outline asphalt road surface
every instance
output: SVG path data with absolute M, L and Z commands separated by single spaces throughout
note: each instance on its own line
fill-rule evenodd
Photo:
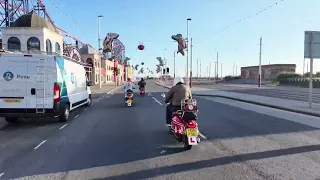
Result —
M 300 179 L 308 180 L 320 178 L 320 120 L 316 118 L 218 98 L 198 98 L 199 110 L 199 124 L 202 138 L 200 144 L 188 151 L 183 150 L 183 145 L 175 140 L 168 132 L 165 122 L 165 106 L 160 93 L 168 91 L 148 81 L 147 94 L 144 98 L 135 93 L 135 101 L 132 107 L 125 107 L 123 92 L 107 95 L 97 101 L 90 107 L 83 107 L 72 113 L 72 120 L 64 124 L 49 120 L 35 120 L 8 127 L 0 131 L 0 179 L 62 179 L 66 180 L 77 179 L 127 179 L 131 180 L 140 179 L 251 179 Z

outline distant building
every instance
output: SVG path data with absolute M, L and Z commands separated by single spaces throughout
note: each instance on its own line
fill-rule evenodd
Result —
M 295 73 L 296 69 L 296 64 L 270 64 L 266 65 L 262 65 L 261 67 L 262 71 L 261 76 L 262 74 L 262 80 L 275 80 L 276 78 L 280 73 L 287 72 Z M 259 75 L 259 66 L 248 66 L 246 67 L 241 67 L 241 78 L 244 79 L 258 79 Z

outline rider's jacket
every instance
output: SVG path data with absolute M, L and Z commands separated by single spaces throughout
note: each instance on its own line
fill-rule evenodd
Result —
M 133 90 L 135 87 L 134 83 L 129 81 L 130 82 L 126 82 L 124 85 L 124 92 L 127 92 L 127 90 L 130 90 L 128 89 Z
M 170 88 L 170 89 L 167 93 L 165 100 L 166 103 L 170 103 L 175 106 L 179 106 L 181 105 L 181 101 L 185 99 L 191 99 L 192 97 L 191 91 L 189 87 L 183 84 L 178 84 L 174 86 Z

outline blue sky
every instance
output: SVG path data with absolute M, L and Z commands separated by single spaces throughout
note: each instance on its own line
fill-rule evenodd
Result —
M 263 36 L 262 51 L 262 64 L 277 63 L 297 63 L 297 72 L 302 73 L 304 36 L 304 30 L 320 30 L 320 9 L 320 0 L 199 0 L 195 1 L 187 0 L 100 0 L 89 1 L 69 0 L 43 0 L 52 18 L 59 27 L 72 34 L 97 49 L 97 15 L 105 15 L 101 22 L 101 34 L 103 39 L 107 32 L 114 32 L 121 34 L 119 38 L 126 47 L 126 55 L 132 59 L 132 64 L 139 64 L 144 61 L 146 67 L 154 70 L 157 63 L 156 57 L 164 55 L 164 49 L 166 49 L 166 58 L 170 67 L 173 67 L 173 53 L 177 48 L 177 44 L 171 40 L 171 35 L 179 33 L 186 35 L 186 18 L 192 18 L 189 34 L 193 39 L 193 75 L 197 74 L 196 62 L 198 58 L 202 63 L 202 76 L 206 73 L 207 66 L 216 59 L 216 52 L 219 51 L 219 66 L 223 62 L 223 76 L 233 74 L 233 66 L 235 62 L 239 75 L 241 66 L 257 65 L 259 56 L 259 38 Z M 184 76 L 186 57 L 179 54 L 176 57 L 176 73 Z M 145 51 L 138 51 L 137 47 L 141 41 L 145 46 Z M 320 71 L 320 60 L 315 60 L 315 71 Z M 270 6 L 273 6 L 262 14 L 254 15 L 259 11 Z M 239 23 L 236 21 L 252 15 L 254 16 Z M 230 25 L 228 29 L 220 33 L 216 33 Z M 214 67 L 212 63 L 211 72 L 213 76 Z

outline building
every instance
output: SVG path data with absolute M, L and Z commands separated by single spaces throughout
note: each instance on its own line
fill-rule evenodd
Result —
M 27 51 L 32 50 L 53 53 L 53 52 L 58 54 L 63 55 L 63 37 L 59 34 L 51 23 L 41 17 L 32 10 L 29 14 L 23 15 L 18 18 L 12 25 L 12 27 L 8 27 L 3 29 L 2 36 L 2 45 L 3 49 L 8 50 Z
M 270 64 L 266 65 L 262 65 L 261 68 L 262 72 L 261 73 L 261 79 L 264 80 L 275 80 L 277 76 L 281 73 L 286 72 L 295 73 L 296 69 L 296 64 Z M 241 78 L 244 79 L 258 79 L 259 77 L 259 66 L 248 66 L 246 67 L 241 67 Z
M 89 80 L 94 82 L 94 84 L 99 84 L 99 66 L 101 61 L 101 79 L 102 83 L 106 83 L 115 82 L 114 78 L 113 73 L 114 62 L 105 58 L 100 56 L 99 52 L 89 45 L 84 45 L 79 49 L 76 41 L 76 46 L 66 45 L 63 40 L 63 36 L 60 35 L 56 29 L 50 22 L 43 18 L 33 11 L 25 15 L 20 16 L 12 25 L 12 27 L 8 27 L 3 29 L 2 34 L 2 48 L 6 50 L 17 51 L 37 51 L 49 53 L 54 53 L 67 56 L 71 58 L 81 62 L 86 70 L 87 76 Z M 126 67 L 126 71 L 124 65 L 118 64 L 120 74 L 118 76 L 118 82 L 124 81 L 128 75 L 124 73 L 129 71 Z

